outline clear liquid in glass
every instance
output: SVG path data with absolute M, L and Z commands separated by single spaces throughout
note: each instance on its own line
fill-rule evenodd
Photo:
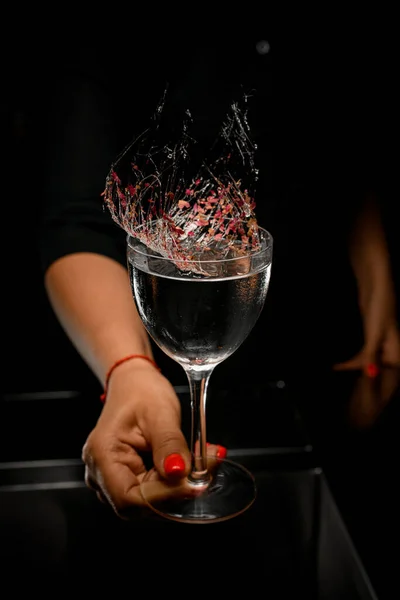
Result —
M 166 354 L 181 364 L 207 365 L 220 363 L 236 351 L 250 333 L 262 310 L 271 275 L 271 264 L 255 273 L 230 277 L 216 278 L 197 278 L 189 275 L 178 277 L 167 274 L 151 273 L 149 267 L 145 270 L 136 266 L 128 259 L 130 279 L 134 297 L 141 317 L 147 330 L 154 340 Z

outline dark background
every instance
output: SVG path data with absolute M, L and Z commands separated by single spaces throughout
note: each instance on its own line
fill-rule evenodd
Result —
M 255 134 L 259 139 L 262 182 L 257 200 L 263 224 L 273 233 L 275 242 L 274 266 L 269 297 L 257 329 L 231 359 L 215 370 L 215 386 L 231 386 L 250 378 L 254 384 L 284 379 L 290 387 L 294 401 L 299 405 L 331 479 L 334 490 L 374 581 L 390 595 L 395 586 L 395 554 L 388 549 L 399 533 L 395 489 L 398 469 L 396 459 L 399 417 L 398 401 L 388 402 L 376 422 L 364 430 L 350 425 L 346 413 L 352 383 L 342 377 L 332 382 L 330 367 L 335 360 L 344 360 L 357 350 L 362 340 L 354 282 L 347 261 L 344 238 L 332 238 L 333 224 L 347 219 L 354 198 L 373 182 L 380 193 L 393 263 L 395 282 L 399 286 L 399 247 L 396 214 L 398 199 L 398 142 L 397 39 L 392 33 L 390 17 L 366 23 L 360 14 L 350 25 L 343 14 L 338 24 L 316 14 L 316 27 L 273 30 L 268 19 L 255 16 L 243 25 L 253 39 L 251 62 L 260 81 L 252 115 Z M 40 170 L 40 155 L 42 150 L 41 117 L 56 65 L 57 49 L 74 43 L 73 37 L 58 39 L 55 26 L 44 35 L 43 29 L 29 28 L 27 22 L 14 30 L 14 38 L 3 54 L 3 92 L 0 99 L 1 125 L 3 133 L 2 216 L 2 397 L 15 393 L 78 389 L 93 398 L 102 390 L 60 328 L 46 299 L 36 237 L 41 209 L 40 181 L 44 175 Z M 160 357 L 163 367 L 177 385 L 186 383 L 182 371 Z M 269 52 L 260 55 L 256 45 L 261 39 L 269 42 Z M 235 56 L 233 34 L 230 45 L 224 47 L 225 57 Z M 21 402 L 21 422 L 25 419 Z
M 219 47 L 219 60 L 228 65 L 242 60 L 250 74 L 247 79 L 257 85 L 250 109 L 250 124 L 257 143 L 260 180 L 256 196 L 258 220 L 275 236 L 274 268 L 267 305 L 256 330 L 229 363 L 216 369 L 215 376 L 223 379 L 250 354 L 256 368 L 265 368 L 271 378 L 286 377 L 298 361 L 305 368 L 308 363 L 326 367 L 336 360 L 343 360 L 359 347 L 361 335 L 353 277 L 349 269 L 343 223 L 347 223 L 362 193 L 371 185 L 378 190 L 384 213 L 396 282 L 398 286 L 398 247 L 396 221 L 398 115 L 396 111 L 398 96 L 395 77 L 397 54 L 396 42 L 388 30 L 376 23 L 357 27 L 344 24 L 281 32 L 271 31 L 270 21 L 248 17 L 245 44 L 235 44 L 235 37 L 225 36 Z M 4 207 L 2 218 L 4 347 L 8 349 L 2 382 L 5 391 L 91 386 L 97 385 L 65 337 L 53 315 L 44 292 L 38 252 L 38 229 L 41 213 L 41 182 L 45 176 L 40 159 L 45 142 L 46 131 L 42 126 L 57 68 L 57 60 L 70 52 L 79 41 L 51 31 L 38 43 L 34 30 L 21 29 L 17 49 L 4 64 L 4 92 L 1 98 L 1 120 L 4 137 L 3 185 Z M 182 382 L 181 369 L 159 357 L 177 383 Z M 263 54 L 257 50 L 257 44 L 264 39 L 269 45 L 269 51 Z M 149 44 L 140 60 L 145 68 L 145 52 L 155 53 L 158 46 Z M 184 69 L 186 64 L 177 61 L 176 69 Z

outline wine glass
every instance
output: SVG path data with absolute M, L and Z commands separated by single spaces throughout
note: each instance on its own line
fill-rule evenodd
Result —
M 234 249 L 214 249 L 182 261 L 159 254 L 150 248 L 143 236 L 127 235 L 127 260 L 133 297 L 147 332 L 164 353 L 183 367 L 188 378 L 191 402 L 191 433 L 189 442 L 192 455 L 192 467 L 189 476 L 178 483 L 166 483 L 153 467 L 146 475 L 141 485 L 141 493 L 148 506 L 158 514 L 173 520 L 189 523 L 207 523 L 223 521 L 240 514 L 251 506 L 256 496 L 254 476 L 241 465 L 226 459 L 221 460 L 207 456 L 206 417 L 207 391 L 211 374 L 215 367 L 235 352 L 251 332 L 264 306 L 271 274 L 273 239 L 268 230 L 258 227 L 258 248 L 235 253 Z

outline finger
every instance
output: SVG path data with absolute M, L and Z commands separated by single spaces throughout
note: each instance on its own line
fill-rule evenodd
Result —
M 213 471 L 219 464 L 222 460 L 226 458 L 227 454 L 227 450 L 224 446 L 220 445 L 212 444 L 207 443 L 207 466 L 208 470 Z
M 362 371 L 366 376 L 370 378 L 374 378 L 378 376 L 380 371 L 378 364 L 374 359 L 358 356 L 346 362 L 336 364 L 333 366 L 333 370 L 338 371 L 356 371 L 354 370 Z
M 198 485 L 194 486 L 187 478 L 178 478 L 175 480 L 165 478 L 155 469 L 152 470 L 141 485 L 141 492 L 145 500 L 152 505 L 156 507 L 158 502 L 169 500 L 184 499 L 193 499 L 202 495 L 208 489 L 209 481 L 205 481 L 204 485 Z M 206 467 L 208 471 L 212 473 L 216 470 L 222 459 L 226 457 L 227 453 L 226 448 L 220 445 L 212 444 L 207 443 L 206 459 Z M 198 441 L 195 446 L 195 452 L 199 449 Z
M 218 460 L 220 460 L 224 459 L 227 455 L 227 450 L 224 446 L 220 445 L 213 444 L 207 443 L 207 456 L 212 457 L 213 457 Z
M 400 361 L 399 361 L 385 360 L 387 361 L 383 361 L 382 366 L 393 369 L 399 369 L 400 367 Z
M 359 358 L 354 358 L 347 361 L 335 364 L 332 368 L 336 371 L 362 370 L 364 367 L 365 361 Z
M 398 358 L 388 357 L 384 355 L 382 357 L 382 366 L 393 368 L 396 368 L 400 367 L 400 359 Z
M 92 477 L 89 469 L 86 465 L 85 470 L 84 477 L 85 485 L 91 490 L 96 492 L 100 490 L 99 486 Z
M 124 513 L 133 507 L 144 506 L 144 501 L 139 489 L 140 483 L 146 472 L 143 462 L 139 455 L 132 452 L 132 454 L 113 457 L 106 462 L 99 470 L 96 478 L 99 483 L 101 492 L 108 502 L 119 516 L 124 517 Z
M 362 350 L 364 351 L 359 352 L 348 360 L 335 364 L 333 368 L 338 371 L 341 370 L 364 370 L 371 364 L 378 364 L 377 356 L 375 352 Z
M 104 504 L 108 504 L 108 502 L 106 498 L 102 492 L 101 491 L 97 491 L 96 494 L 97 497 L 100 502 Z
M 206 467 L 208 471 L 213 472 L 223 459 L 225 459 L 227 455 L 227 450 L 224 446 L 215 444 L 207 443 L 205 457 L 202 457 L 200 451 L 200 445 L 198 441 L 196 441 L 194 449 L 194 455 L 193 459 L 195 468 L 201 471 Z M 204 460 L 206 461 L 204 465 Z
M 150 435 L 150 441 L 153 451 L 153 458 L 154 466 L 161 476 L 167 479 L 179 479 L 188 474 L 191 464 L 191 459 L 190 452 L 180 426 L 180 414 L 168 410 L 158 415 L 154 421 Z
M 368 377 L 372 379 L 375 378 L 379 375 L 380 371 L 380 370 L 377 364 L 373 362 L 371 362 L 364 366 L 364 374 L 368 376 Z
M 86 486 L 92 491 L 96 493 L 97 498 L 103 503 L 108 503 L 108 502 L 101 489 L 99 485 L 95 482 L 91 476 L 88 468 L 86 466 L 85 473 L 85 478 L 84 476 Z
M 208 459 L 223 460 L 227 455 L 227 450 L 223 445 L 212 444 L 207 442 L 206 447 L 206 454 Z M 195 454 L 197 455 L 199 452 L 199 444 L 200 443 L 196 442 L 195 447 Z

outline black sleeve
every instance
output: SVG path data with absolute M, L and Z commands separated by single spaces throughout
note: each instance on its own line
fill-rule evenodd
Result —
M 111 91 L 107 66 L 93 50 L 80 49 L 75 55 L 60 59 L 58 76 L 52 81 L 47 99 L 47 115 L 42 124 L 44 154 L 43 171 L 38 179 L 42 182 L 43 205 L 39 241 L 41 264 L 43 272 L 56 260 L 65 255 L 78 252 L 90 252 L 103 254 L 125 265 L 125 234 L 112 220 L 110 215 L 103 206 L 102 194 L 105 184 L 105 179 L 114 158 L 119 150 L 118 125 L 113 118 Z

